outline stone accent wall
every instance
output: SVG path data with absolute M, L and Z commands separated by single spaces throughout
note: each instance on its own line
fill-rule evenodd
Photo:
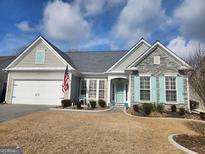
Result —
M 152 52 L 152 53 L 146 57 L 147 58 L 143 60 L 135 67 L 139 70 L 137 72 L 133 72 L 131 76 L 131 104 L 140 103 L 134 101 L 134 77 L 139 75 L 140 74 L 151 74 L 151 75 L 156 77 L 157 87 L 157 101 L 158 103 L 160 99 L 159 92 L 159 76 L 163 76 L 165 74 L 173 73 L 184 77 L 184 104 L 179 104 L 177 105 L 178 107 L 183 106 L 187 109 L 188 109 L 188 103 L 187 84 L 187 76 L 179 72 L 178 69 L 181 65 L 172 57 L 166 53 L 159 47 Z M 158 65 L 154 64 L 154 56 L 160 56 L 160 64 Z M 165 107 L 170 107 L 170 105 L 165 105 Z

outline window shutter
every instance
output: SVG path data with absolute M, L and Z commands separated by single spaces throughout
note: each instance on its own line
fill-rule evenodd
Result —
M 134 78 L 134 101 L 139 102 L 140 100 L 140 80 L 139 76 L 135 77 Z
M 157 92 L 156 81 L 156 77 L 152 76 L 151 77 L 150 79 L 151 83 L 151 102 L 157 102 Z
M 179 76 L 177 78 L 177 99 L 178 101 L 176 102 L 180 103 L 184 103 L 184 96 L 183 91 L 184 93 L 183 82 L 183 77 Z
M 165 103 L 166 98 L 165 95 L 165 77 L 164 76 L 160 76 L 159 79 L 159 87 L 160 99 L 160 103 Z

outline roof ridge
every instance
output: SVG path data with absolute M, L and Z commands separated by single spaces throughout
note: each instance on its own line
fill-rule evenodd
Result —
M 63 53 L 94 53 L 92 52 L 96 53 L 100 53 L 111 52 L 109 53 L 116 52 L 127 52 L 127 50 L 115 50 L 105 51 L 101 50 L 101 51 L 94 50 L 92 51 L 66 51 Z

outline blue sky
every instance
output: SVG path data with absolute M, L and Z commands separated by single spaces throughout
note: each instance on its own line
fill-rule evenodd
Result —
M 10 55 L 15 54 L 18 50 L 32 42 L 38 35 L 42 35 L 62 50 L 64 51 L 73 50 L 115 50 L 128 49 L 136 43 L 142 37 L 152 44 L 157 40 L 159 40 L 166 45 L 177 54 L 182 57 L 192 54 L 200 46 L 203 50 L 205 47 L 205 20 L 204 16 L 205 12 L 205 0 L 69 0 L 71 1 L 53 0 L 0 0 L 0 16 L 1 20 L 0 25 L 0 55 Z

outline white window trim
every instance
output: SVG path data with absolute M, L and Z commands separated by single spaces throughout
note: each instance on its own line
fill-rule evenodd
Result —
M 166 75 L 164 79 L 164 86 L 165 94 L 164 92 L 165 96 L 165 104 L 169 104 L 167 105 L 174 104 L 179 104 L 178 99 L 178 89 L 177 91 L 178 85 L 177 78 L 176 77 L 178 76 L 176 75 Z M 167 101 L 166 98 L 166 77 L 175 77 L 176 78 L 176 86 L 175 84 L 176 88 L 176 101 Z
M 98 98 L 96 99 L 101 100 L 105 100 L 105 93 L 106 89 L 105 91 L 106 86 L 105 84 L 105 80 L 98 79 L 100 80 L 97 81 L 98 85 Z M 99 98 L 99 96 L 100 90 L 103 90 L 104 92 L 104 97 L 103 98 Z M 104 89 L 100 89 L 99 84 L 100 84 L 100 81 L 104 81 Z
M 46 59 L 45 55 L 46 56 L 45 50 L 37 50 L 35 53 L 35 64 L 38 65 L 44 65 L 45 63 L 45 57 Z M 38 53 L 43 53 L 44 54 L 44 58 L 43 63 L 37 63 L 36 59 L 37 61 L 36 57 Z
M 161 61 L 161 57 L 156 55 L 157 56 L 154 56 L 153 60 L 154 58 L 154 63 L 153 61 L 154 65 L 159 65 Z
M 149 91 L 150 89 L 150 100 L 141 100 L 141 96 L 140 99 L 140 103 L 151 103 L 151 77 L 150 79 L 151 75 L 152 74 L 146 74 L 142 75 L 142 74 L 138 76 L 143 77 L 149 77 L 149 82 L 150 86 Z M 140 90 L 138 91 L 142 91 L 141 90 L 140 86 L 139 84 L 139 88 Z
M 82 97 L 81 92 L 81 84 L 82 80 L 86 80 L 86 100 L 97 100 L 95 101 L 99 100 L 99 80 L 104 80 L 105 85 L 103 86 L 105 86 L 104 91 L 104 101 L 106 98 L 106 90 L 107 92 L 106 85 L 106 79 L 92 78 L 82 78 L 80 82 L 80 92 L 79 96 Z M 89 95 L 89 84 L 90 80 L 96 80 L 96 98 L 90 98 Z

